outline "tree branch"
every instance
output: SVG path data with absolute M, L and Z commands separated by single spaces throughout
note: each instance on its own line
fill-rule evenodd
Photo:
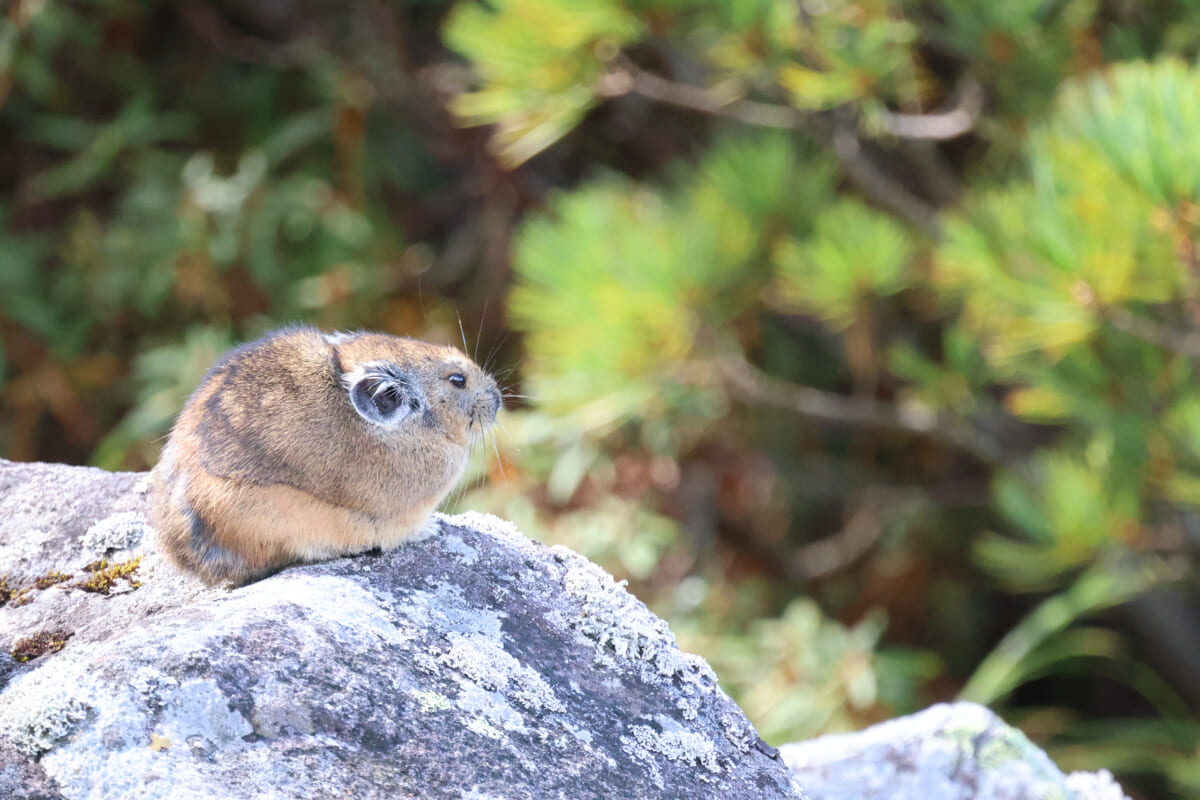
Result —
M 725 97 L 705 88 L 675 82 L 641 70 L 629 63 L 623 63 L 620 68 L 609 73 L 604 77 L 601 87 L 603 94 L 613 97 L 634 93 L 655 101 L 712 115 L 722 116 L 755 126 L 782 129 L 806 129 L 812 124 L 814 115 L 791 107 Z
M 890 134 L 899 138 L 922 140 L 948 140 L 964 135 L 972 130 L 983 106 L 983 89 L 978 83 L 969 80 L 964 82 L 956 92 L 957 102 L 950 110 L 928 114 L 909 114 L 893 112 L 884 112 L 884 129 Z
M 865 491 L 841 530 L 832 535 L 814 542 L 808 543 L 788 554 L 786 562 L 787 575 L 793 580 L 804 582 L 824 577 L 845 568 L 871 549 L 882 533 L 891 512 L 897 505 L 921 498 L 918 491 L 890 491 L 877 488 L 870 488 Z
M 832 148 L 846 172 L 864 193 L 878 204 L 936 239 L 940 234 L 936 209 L 919 198 L 880 169 L 865 153 L 857 136 L 849 126 L 840 126 L 835 129 L 832 139 Z
M 1124 308 L 1114 308 L 1105 313 L 1105 319 L 1116 329 L 1155 345 L 1190 358 L 1200 358 L 1200 335 L 1194 332 L 1176 330 L 1150 319 L 1136 315 Z
M 657 101 L 711 114 L 724 116 L 757 126 L 787 129 L 808 128 L 816 115 L 793 107 L 722 96 L 705 88 L 675 82 L 638 68 L 624 60 L 620 68 L 606 75 L 603 84 L 603 94 L 617 96 L 632 92 Z M 948 140 L 966 134 L 972 129 L 982 108 L 983 90 L 975 81 L 966 81 L 955 93 L 957 97 L 956 105 L 950 110 L 928 114 L 912 114 L 884 111 L 882 116 L 884 131 L 899 138 L 922 140 Z
M 767 375 L 738 354 L 724 357 L 717 364 L 731 390 L 746 403 L 762 406 L 773 407 L 813 419 L 840 425 L 926 436 L 968 453 L 987 463 L 1003 461 L 1004 448 L 998 439 L 969 424 L 915 405 L 899 406 L 883 403 L 867 397 L 849 397 L 793 384 Z
M 911 192 L 878 167 L 864 150 L 851 124 L 835 124 L 827 114 L 817 114 L 790 107 L 722 96 L 709 89 L 675 82 L 642 70 L 622 58 L 617 68 L 605 75 L 601 82 L 600 91 L 604 96 L 616 97 L 632 93 L 665 104 L 735 120 L 752 126 L 804 131 L 833 150 L 849 177 L 867 197 L 880 206 L 936 238 L 939 232 L 934 208 Z

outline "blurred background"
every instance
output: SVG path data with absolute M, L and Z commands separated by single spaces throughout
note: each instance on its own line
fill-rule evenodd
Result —
M 546 543 L 564 543 L 600 562 L 669 622 L 684 648 L 702 654 L 772 744 L 853 729 L 957 696 L 992 705 L 1069 769 L 1110 767 L 1136 798 L 1200 797 L 1200 384 L 1200 0 L 221 0 L 0 0 L 0 454 L 8 457 L 146 470 L 184 399 L 221 351 L 288 321 L 307 320 L 326 329 L 369 328 L 463 345 L 507 386 L 508 407 L 447 510 L 491 510 Z

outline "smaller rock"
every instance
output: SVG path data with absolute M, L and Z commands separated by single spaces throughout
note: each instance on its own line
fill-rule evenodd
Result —
M 858 800 L 909 800 L 914 797 L 951 800 L 1129 800 L 1108 772 L 1063 774 L 1044 752 L 1031 743 L 1022 732 L 1008 725 L 985 707 L 964 702 L 938 705 L 917 714 L 883 723 L 857 733 L 825 736 L 811 741 L 783 745 L 779 750 L 798 783 L 804 786 L 811 800 L 854 798 Z

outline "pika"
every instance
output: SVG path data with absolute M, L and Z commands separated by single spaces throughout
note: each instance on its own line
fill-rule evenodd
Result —
M 309 327 L 288 327 L 230 351 L 213 366 L 186 403 L 152 472 L 149 515 L 169 559 L 210 583 L 246 583 L 291 563 L 318 560 L 375 548 L 392 549 L 424 529 L 433 511 L 460 478 L 473 443 L 492 424 L 503 400 L 495 380 L 458 349 L 390 335 L 366 332 L 326 334 Z

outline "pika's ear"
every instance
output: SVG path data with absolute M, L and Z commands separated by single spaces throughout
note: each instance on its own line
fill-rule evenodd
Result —
M 368 368 L 345 376 L 351 402 L 358 414 L 373 424 L 392 426 L 421 411 L 422 401 L 411 380 L 398 370 Z

